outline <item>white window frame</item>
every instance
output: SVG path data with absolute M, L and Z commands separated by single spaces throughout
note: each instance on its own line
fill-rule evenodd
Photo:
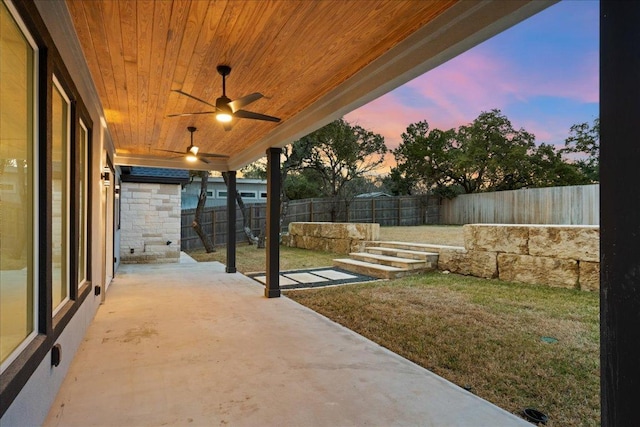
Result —
M 255 199 L 257 198 L 257 194 L 256 191 L 249 190 L 245 190 L 243 191 L 239 191 L 240 194 L 242 198 L 251 199 Z M 250 194 L 252 195 L 247 195 Z
M 226 198 L 227 196 L 227 190 L 217 190 L 216 193 L 216 198 Z
M 89 179 L 89 160 L 88 156 L 89 146 L 89 131 L 82 119 L 79 119 L 80 126 L 84 132 L 84 140 L 79 142 L 84 145 L 84 157 L 83 161 L 84 165 L 84 174 L 83 181 L 84 187 L 82 193 L 84 197 L 80 202 L 84 205 L 78 208 L 83 211 L 83 224 L 79 224 L 79 230 L 84 227 L 84 244 L 82 250 L 82 254 L 84 258 L 84 273 L 85 277 L 82 281 L 78 280 L 77 287 L 80 288 L 88 282 L 88 266 L 90 261 L 88 258 L 88 247 L 89 231 L 88 208 L 89 204 L 88 193 L 89 187 L 88 183 Z
M 55 307 L 53 307 L 52 317 L 54 317 L 65 305 L 70 299 L 71 294 L 70 271 L 70 240 L 69 236 L 70 226 L 70 214 L 69 201 L 71 196 L 70 185 L 70 158 L 71 116 L 71 103 L 69 98 L 62 86 L 58 80 L 55 74 L 52 74 L 52 82 L 63 98 L 67 105 L 67 118 L 66 146 L 64 152 L 66 168 L 64 179 L 63 189 L 66 193 L 66 203 L 62 203 L 62 209 L 66 209 L 65 222 L 65 231 L 61 237 L 65 245 L 65 252 L 64 256 L 66 276 L 63 279 L 67 288 L 67 296 Z
M 12 363 L 38 335 L 38 318 L 40 290 L 38 284 L 39 253 L 37 249 L 39 245 L 38 227 L 37 227 L 39 212 L 38 197 L 39 193 L 38 180 L 38 173 L 40 169 L 38 161 L 39 157 L 39 142 L 38 124 L 39 120 L 38 109 L 38 98 L 39 88 L 38 81 L 39 59 L 39 50 L 37 44 L 20 17 L 11 0 L 2 0 L 32 50 L 33 56 L 32 95 L 33 99 L 32 124 L 33 143 L 30 176 L 32 191 L 32 216 L 31 220 L 32 236 L 32 246 L 31 250 L 32 264 L 28 277 L 33 293 L 32 313 L 33 329 L 25 338 L 0 365 L 0 373 L 4 372 Z

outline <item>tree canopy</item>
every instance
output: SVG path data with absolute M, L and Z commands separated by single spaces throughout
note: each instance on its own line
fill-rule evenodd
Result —
M 580 156 L 575 163 L 584 175 L 592 182 L 599 182 L 599 118 L 596 118 L 591 126 L 587 122 L 574 125 L 571 127 L 569 136 L 565 141 L 564 153 L 574 153 Z
M 348 192 L 349 183 L 377 169 L 383 162 L 387 149 L 382 136 L 356 125 L 352 125 L 343 119 L 338 119 L 294 142 L 291 151 L 291 156 L 296 170 L 307 174 L 312 173 L 312 177 L 320 184 L 320 192 L 327 197 L 342 197 Z
M 427 122 L 423 121 L 409 125 L 398 148 L 392 151 L 397 162 L 386 181 L 388 186 L 397 194 L 434 193 L 446 197 L 452 197 L 460 193 L 470 193 L 488 191 L 514 190 L 519 188 L 582 184 L 590 182 L 577 163 L 567 162 L 562 156 L 563 152 L 548 144 L 536 146 L 534 135 L 523 129 L 515 129 L 507 117 L 498 110 L 494 109 L 480 114 L 472 123 L 444 131 L 430 128 Z

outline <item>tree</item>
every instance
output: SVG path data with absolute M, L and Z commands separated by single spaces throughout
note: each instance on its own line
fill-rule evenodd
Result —
M 392 151 L 398 166 L 392 168 L 388 179 L 392 182 L 391 186 L 396 194 L 426 194 L 437 188 L 443 188 L 452 183 L 451 174 L 452 167 L 451 163 L 455 142 L 455 133 L 453 129 L 446 131 L 435 129 L 431 130 L 427 121 L 423 121 L 408 125 L 405 133 L 401 134 L 402 142 L 398 148 Z
M 290 154 L 290 165 L 289 172 L 294 171 L 309 173 L 313 172 L 320 184 L 320 190 L 324 196 L 333 198 L 335 203 L 332 212 L 332 221 L 335 221 L 337 213 L 337 202 L 341 199 L 347 200 L 350 196 L 347 190 L 348 183 L 357 178 L 365 176 L 379 167 L 383 162 L 387 150 L 382 136 L 367 130 L 359 126 L 350 124 L 343 119 L 339 119 L 309 134 L 293 143 Z
M 536 147 L 534 135 L 522 129 L 515 129 L 507 117 L 495 109 L 488 112 L 482 112 L 471 124 L 445 131 L 430 129 L 426 121 L 410 125 L 402 136 L 402 144 L 393 152 L 398 165 L 391 171 L 390 178 L 399 192 L 420 193 L 430 192 L 445 197 L 452 197 L 460 193 L 511 190 L 528 187 L 581 184 L 586 180 L 579 169 L 562 158 L 562 153 L 546 143 Z
M 206 204 L 208 180 L 209 176 L 209 171 L 197 171 L 195 172 L 191 172 L 192 174 L 200 177 L 200 192 L 193 222 L 192 223 L 192 228 L 193 228 L 203 244 L 207 253 L 215 252 L 215 247 L 208 234 L 205 233 L 201 225 L 201 218 Z
M 591 183 L 599 181 L 599 118 L 595 118 L 591 127 L 587 122 L 574 125 L 570 128 L 570 135 L 565 141 L 565 147 L 562 151 L 565 153 L 578 154 L 583 156 L 575 162 L 581 171 Z
M 240 172 L 244 178 L 259 179 L 266 180 L 267 178 L 266 163 L 263 158 L 262 158 L 246 166 L 240 170 Z
M 240 193 L 236 188 L 235 195 L 235 199 L 238 206 L 240 208 L 243 219 L 243 230 L 249 244 L 259 244 L 259 238 L 254 235 L 250 225 L 249 217 L 246 206 L 244 202 Z M 222 176 L 228 190 L 228 174 L 223 171 Z M 235 236 L 227 236 L 231 238 Z
M 465 193 L 484 191 L 512 190 L 529 186 L 531 170 L 529 159 L 530 154 L 535 147 L 535 137 L 523 129 L 515 130 L 508 119 L 499 110 L 495 109 L 488 112 L 483 112 L 469 125 L 459 127 L 456 136 L 456 149 L 453 153 L 451 179 L 462 187 Z

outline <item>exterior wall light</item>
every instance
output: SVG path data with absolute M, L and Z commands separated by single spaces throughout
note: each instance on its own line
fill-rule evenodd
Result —
M 108 168 L 104 168 L 103 171 L 100 176 L 101 180 L 103 180 L 103 184 L 105 187 L 109 187 L 111 183 L 110 182 L 110 169 Z

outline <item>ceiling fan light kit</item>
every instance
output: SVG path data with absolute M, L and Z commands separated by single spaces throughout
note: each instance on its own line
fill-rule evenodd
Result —
M 208 164 L 211 163 L 203 157 L 220 158 L 228 158 L 229 156 L 221 154 L 211 153 L 207 153 L 199 152 L 199 147 L 194 145 L 193 140 L 193 133 L 198 130 L 195 126 L 190 126 L 186 128 L 191 133 L 190 140 L 190 144 L 187 148 L 185 152 L 176 151 L 172 150 L 156 149 L 156 150 L 179 154 L 184 155 L 185 161 L 192 162 L 201 161 Z
M 233 119 L 249 119 L 276 122 L 280 122 L 280 118 L 244 110 L 242 108 L 250 104 L 263 97 L 261 93 L 255 92 L 235 100 L 232 100 L 226 96 L 226 77 L 231 73 L 231 67 L 224 65 L 218 65 L 216 69 L 222 77 L 222 96 L 216 99 L 215 105 L 197 97 L 180 90 L 173 90 L 173 91 L 215 108 L 215 111 L 207 111 L 201 112 L 172 114 L 167 117 L 178 117 L 203 114 L 214 114 L 217 121 L 222 123 L 225 131 L 231 131 Z

